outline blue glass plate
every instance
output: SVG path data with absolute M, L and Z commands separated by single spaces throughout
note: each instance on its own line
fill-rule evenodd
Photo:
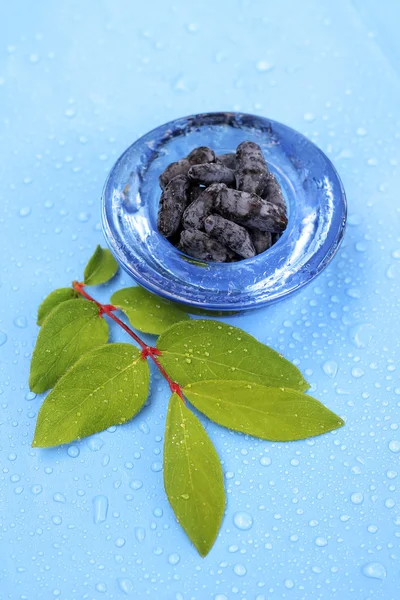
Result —
M 255 308 L 274 302 L 298 290 L 322 271 L 336 253 L 343 235 L 346 221 L 346 202 L 344 190 L 338 175 L 332 164 L 320 149 L 298 132 L 278 122 L 252 115 L 236 113 L 206 113 L 182 118 L 158 127 L 132 144 L 116 162 L 106 182 L 103 195 L 103 225 L 106 238 L 113 253 L 123 268 L 140 284 L 156 294 L 197 308 L 235 311 Z M 272 248 L 253 258 L 234 263 L 207 263 L 189 258 L 181 253 L 158 233 L 156 222 L 161 192 L 157 178 L 170 162 L 183 158 L 194 148 L 205 144 L 219 153 L 232 152 L 243 140 L 252 140 L 260 145 L 271 170 L 279 180 L 288 205 L 289 223 L 285 232 Z

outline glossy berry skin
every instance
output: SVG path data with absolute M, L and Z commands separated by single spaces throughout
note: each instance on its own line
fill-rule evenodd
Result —
M 215 161 L 215 154 L 213 150 L 205 146 L 201 146 L 193 150 L 187 155 L 187 159 L 191 165 L 195 165 L 205 163 L 210 163 Z
M 208 186 L 214 183 L 223 183 L 229 186 L 235 184 L 235 172 L 224 165 L 219 163 L 208 163 L 206 164 L 200 164 L 192 166 L 188 171 L 188 175 L 191 180 L 196 183 Z
M 205 218 L 213 211 L 214 203 L 218 194 L 224 186 L 223 184 L 216 183 L 218 184 L 213 184 L 203 190 L 200 194 L 186 209 L 183 214 L 182 224 L 185 229 L 202 229 Z
M 215 160 L 216 162 L 224 165 L 229 168 L 233 170 L 236 170 L 236 154 L 234 153 L 228 153 L 224 154 L 216 155 Z
M 193 257 L 201 260 L 217 262 L 225 262 L 227 259 L 229 254 L 227 248 L 225 247 L 219 242 L 202 231 L 187 229 L 182 232 L 178 249 L 187 254 Z
M 166 187 L 171 180 L 179 175 L 187 175 L 188 172 L 191 166 L 190 162 L 186 158 L 181 160 L 174 162 L 168 165 L 159 178 L 160 187 L 163 189 Z
M 261 149 L 256 143 L 249 141 L 245 141 L 238 146 L 236 152 L 236 189 L 250 193 L 260 194 L 264 190 L 268 177 L 268 169 Z
M 263 232 L 254 228 L 253 230 L 249 230 L 249 233 L 257 254 L 260 254 L 268 249 L 272 246 L 272 234 L 269 232 Z
M 271 173 L 269 173 L 267 182 L 261 195 L 263 198 L 276 205 L 282 208 L 286 213 L 286 203 L 283 196 L 280 186 L 275 176 Z
M 192 202 L 196 200 L 202 192 L 206 189 L 205 187 L 201 187 L 196 185 L 192 185 L 191 187 L 190 185 L 189 196 L 190 202 Z
M 244 226 L 257 229 L 261 231 L 281 233 L 287 225 L 287 218 L 285 212 L 279 207 L 261 198 L 255 194 L 251 194 L 237 190 L 230 189 L 225 186 L 218 195 L 215 201 L 215 210 L 224 217 L 237 223 Z
M 184 175 L 179 175 L 171 180 L 166 187 L 161 195 L 159 212 L 158 213 L 158 228 L 161 234 L 167 238 L 171 237 L 180 227 L 182 216 L 188 203 L 188 197 L 189 183 L 188 178 Z
M 250 258 L 256 255 L 256 251 L 248 231 L 243 227 L 216 214 L 212 214 L 207 217 L 204 222 L 204 228 L 207 233 L 218 240 L 224 245 L 232 250 L 237 254 L 243 258 Z

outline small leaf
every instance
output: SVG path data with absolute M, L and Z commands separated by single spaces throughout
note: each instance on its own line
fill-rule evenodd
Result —
M 44 322 L 38 336 L 32 357 L 29 384 L 31 391 L 37 393 L 41 393 L 52 387 L 68 368 L 72 366 L 80 356 L 95 347 L 106 343 L 108 338 L 108 326 L 105 320 L 99 317 L 99 309 L 95 304 L 82 299 L 64 301 L 53 309 Z
M 90 259 L 84 271 L 84 281 L 85 285 L 98 285 L 106 282 L 112 278 L 116 273 L 118 269 L 118 265 L 111 253 L 110 250 L 101 248 L 99 244 L 94 253 Z
M 309 386 L 298 369 L 281 355 L 242 330 L 217 321 L 196 320 L 176 324 L 161 335 L 157 342 L 157 347 L 162 353 L 159 360 L 171 377 L 181 385 L 204 380 L 241 380 L 276 387 L 290 387 L 304 392 Z
M 111 298 L 111 303 L 121 309 L 127 316 L 132 326 L 137 329 L 147 333 L 159 335 L 167 329 L 178 322 L 190 319 L 190 317 L 176 304 L 151 293 L 139 286 L 122 289 L 115 292 Z
M 170 503 L 179 522 L 197 549 L 201 556 L 205 556 L 210 550 L 217 536 L 223 518 L 225 503 L 225 497 L 222 468 L 216 451 L 206 432 L 198 419 L 184 404 L 177 394 L 172 394 L 168 410 L 164 448 L 164 485 Z
M 200 411 L 213 421 L 225 427 L 270 441 L 293 441 L 319 435 L 336 429 L 344 425 L 344 421 L 317 400 L 300 392 L 287 388 L 270 388 L 260 385 L 237 381 L 204 381 L 186 385 L 183 392 L 191 403 Z
M 48 395 L 43 403 L 39 413 L 33 443 L 34 447 L 50 447 L 70 442 L 96 433 L 114 425 L 125 423 L 141 410 L 147 398 L 149 386 L 149 370 L 147 361 L 142 360 L 139 350 L 130 344 L 118 343 L 99 347 L 84 355 L 59 381 L 55 387 Z
M 40 327 L 42 325 L 45 319 L 56 306 L 65 301 L 78 298 L 79 296 L 78 292 L 71 288 L 60 288 L 51 292 L 44 300 L 40 305 L 38 311 L 37 323 Z

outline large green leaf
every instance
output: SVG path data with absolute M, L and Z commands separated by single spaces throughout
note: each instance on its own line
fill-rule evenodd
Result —
M 157 346 L 162 353 L 159 360 L 172 378 L 181 385 L 203 380 L 239 380 L 279 387 L 290 387 L 304 392 L 309 386 L 297 368 L 274 350 L 264 345 L 242 330 L 217 321 L 197 320 L 179 323 L 163 333 L 158 340 Z
M 118 269 L 118 265 L 111 253 L 110 250 L 102 248 L 98 245 L 88 263 L 84 272 L 84 281 L 85 285 L 98 285 L 106 282 L 112 278 L 116 273 Z
M 95 304 L 82 299 L 64 301 L 53 309 L 44 322 L 38 336 L 32 357 L 29 384 L 31 390 L 36 393 L 41 393 L 52 387 L 68 368 L 72 366 L 80 356 L 95 347 L 106 343 L 108 338 L 108 326 L 105 320 L 99 317 L 99 309 Z
M 127 422 L 142 408 L 147 398 L 149 387 L 149 368 L 147 362 L 141 358 L 140 351 L 130 344 L 120 343 L 102 346 L 91 351 L 82 357 L 60 380 L 46 398 L 39 413 L 33 442 L 33 446 L 42 447 L 49 447 L 70 442 L 93 434 L 111 426 Z
M 219 531 L 223 516 L 225 504 L 225 497 L 222 468 L 216 451 L 206 432 L 198 419 L 184 404 L 177 394 L 172 394 L 168 410 L 164 448 L 164 485 L 170 503 L 179 522 L 197 549 L 201 556 L 205 556 L 210 550 Z
M 293 441 L 319 435 L 341 427 L 345 422 L 317 400 L 307 395 L 289 388 L 274 388 L 246 382 L 234 381 L 203 381 L 186 385 L 183 391 L 187 398 L 198 410 L 217 423 L 225 427 L 267 440 L 276 441 Z
M 174 303 L 160 297 L 149 292 L 140 286 L 136 286 L 119 290 L 112 295 L 111 299 L 111 303 L 121 309 L 127 316 L 132 326 L 137 329 L 146 333 L 159 335 L 167 329 L 178 322 L 190 319 L 190 317 Z
M 60 288 L 51 292 L 43 301 L 39 306 L 37 320 L 37 324 L 41 326 L 45 319 L 56 306 L 65 301 L 78 298 L 80 294 L 72 288 Z

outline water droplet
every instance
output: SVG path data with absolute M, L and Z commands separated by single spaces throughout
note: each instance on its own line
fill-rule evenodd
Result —
M 190 496 L 187 494 L 182 494 L 181 497 L 182 499 L 187 500 L 188 500 Z
M 115 545 L 118 547 L 123 547 L 125 545 L 126 541 L 124 538 L 120 537 L 115 540 Z
M 353 377 L 357 378 L 361 378 L 364 374 L 364 371 L 359 367 L 354 367 L 351 372 Z
M 169 555 L 168 560 L 169 564 L 174 565 L 178 564 L 180 561 L 180 555 L 176 553 L 173 553 Z
M 398 267 L 398 265 L 390 265 L 387 269 L 386 274 L 387 278 L 392 279 L 396 279 L 397 275 Z
M 158 518 L 162 517 L 163 515 L 163 511 L 162 509 L 157 507 L 153 511 L 153 515 Z
M 366 243 L 367 242 L 358 242 L 355 244 L 355 248 L 357 252 L 363 253 L 367 251 L 368 247 Z M 350 289 L 348 293 L 349 297 L 360 298 L 361 294 L 358 290 L 354 290 L 354 294 L 352 296 L 351 291 Z
M 271 63 L 263 60 L 261 60 L 256 63 L 256 67 L 257 71 L 262 72 L 267 72 L 271 71 L 274 67 L 275 66 Z
M 58 525 L 60 525 L 62 522 L 62 518 L 58 516 L 53 516 L 52 519 L 53 524 Z
M 39 62 L 40 58 L 38 54 L 33 53 L 29 55 L 29 62 L 33 64 L 35 64 Z
M 142 543 L 145 540 L 146 536 L 146 530 L 142 527 L 136 527 L 135 530 L 135 536 L 138 542 Z
M 20 317 L 16 317 L 13 322 L 15 326 L 16 326 L 19 328 L 26 328 L 27 326 L 27 320 L 25 316 L 18 316 Z
M 375 525 L 370 525 L 367 527 L 367 531 L 372 534 L 374 534 L 378 531 L 378 527 Z
M 31 492 L 35 495 L 39 495 L 42 491 L 43 489 L 41 485 L 40 484 L 36 484 L 31 487 Z
M 129 485 L 131 489 L 136 490 L 138 490 L 142 488 L 143 486 L 143 482 L 140 480 L 132 480 Z
M 60 503 L 65 503 L 66 501 L 66 500 L 65 496 L 61 493 L 54 493 L 53 498 L 54 501 Z
M 78 215 L 78 219 L 79 221 L 84 223 L 89 221 L 91 214 L 87 212 L 80 212 Z
M 358 129 L 357 127 L 356 134 L 359 136 L 363 136 L 367 135 L 367 131 L 364 128 L 360 127 Z
M 24 207 L 19 210 L 19 216 L 24 217 L 29 216 L 31 213 L 31 207 L 27 207 L 29 206 L 25 207 Z
M 316 120 L 316 116 L 309 112 L 306 112 L 303 117 L 306 122 L 314 122 Z
M 97 591 L 101 593 L 105 593 L 107 591 L 107 587 L 105 583 L 103 582 L 97 583 L 95 587 Z
M 356 492 L 351 495 L 350 499 L 353 504 L 358 505 L 362 504 L 364 500 L 364 497 L 362 493 L 360 492 Z
M 238 512 L 234 515 L 233 519 L 234 525 L 239 529 L 244 531 L 247 530 L 251 529 L 251 528 L 253 524 L 253 519 L 251 515 L 247 513 L 243 512 Z
M 8 339 L 6 333 L 2 331 L 0 331 L 0 346 L 4 345 Z
M 68 118 L 72 118 L 74 117 L 76 113 L 75 113 L 74 109 L 70 108 L 66 110 L 65 109 L 64 115 Z
M 35 399 L 37 395 L 36 394 L 32 392 L 28 392 L 25 396 L 25 398 L 27 401 L 31 401 Z
M 184 92 L 193 91 L 196 87 L 195 81 L 193 80 L 189 80 L 184 78 L 183 74 L 180 74 L 179 76 L 175 78 L 172 82 L 172 89 L 178 92 Z
M 162 469 L 162 463 L 157 461 L 155 462 L 153 462 L 151 466 L 152 471 L 157 472 L 161 471 Z
M 107 496 L 103 495 L 98 495 L 93 498 L 92 504 L 93 514 L 93 521 L 95 524 L 100 523 L 105 521 L 107 517 L 108 507 L 109 504 Z
M 347 220 L 347 223 L 352 226 L 356 226 L 360 225 L 362 221 L 362 217 L 360 215 L 356 214 L 352 214 L 351 216 L 350 214 Z
M 234 573 L 237 575 L 241 577 L 245 575 L 248 572 L 243 564 L 236 564 L 233 569 Z
M 97 452 L 103 447 L 104 443 L 104 442 L 99 436 L 95 436 L 90 438 L 87 440 L 87 445 L 89 449 L 93 452 Z
M 79 456 L 80 452 L 79 448 L 77 446 L 73 445 L 67 449 L 67 453 L 70 457 L 75 458 L 76 458 Z
M 336 376 L 338 369 L 338 365 L 335 361 L 331 360 L 329 360 L 324 363 L 322 368 L 323 368 L 324 373 L 328 375 L 329 377 L 333 378 Z
M 366 563 L 362 568 L 362 574 L 367 577 L 382 580 L 386 577 L 387 574 L 385 566 L 381 563 L 377 562 Z
M 150 429 L 149 425 L 145 422 L 144 421 L 140 423 L 139 427 L 140 431 L 145 434 L 149 434 L 150 430 Z
M 284 583 L 286 588 L 288 589 L 292 589 L 294 586 L 294 582 L 292 580 L 288 579 L 286 579 Z
M 354 346 L 358 348 L 364 348 L 368 347 L 371 342 L 376 329 L 373 325 L 369 324 L 362 324 L 350 330 L 350 338 Z
M 263 466 L 270 466 L 272 462 L 271 458 L 270 458 L 266 456 L 262 456 L 260 460 L 260 464 Z
M 324 547 L 328 544 L 327 540 L 323 537 L 317 537 L 315 541 L 315 544 L 320 547 Z
M 123 593 L 127 595 L 131 594 L 132 593 L 134 588 L 131 580 L 127 578 L 118 578 L 117 581 L 118 586 Z
M 107 453 L 106 456 L 105 454 L 102 460 L 102 466 L 104 466 L 104 467 L 108 465 L 110 461 L 110 457 Z
M 400 451 L 400 441 L 394 440 L 393 440 L 389 442 L 389 449 L 394 453 L 399 453 Z

